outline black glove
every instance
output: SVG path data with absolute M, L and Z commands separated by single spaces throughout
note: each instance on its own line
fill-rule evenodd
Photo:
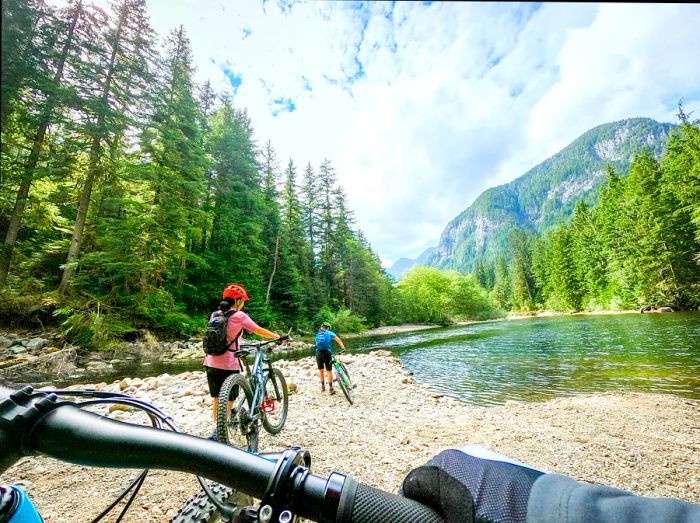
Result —
M 487 459 L 469 454 L 461 450 L 449 449 L 440 453 L 429 461 L 425 466 L 419 467 L 410 472 L 403 482 L 401 494 L 429 506 L 442 514 L 449 523 L 494 522 L 525 523 L 528 501 L 532 485 L 544 472 L 519 465 L 494 459 Z
M 281 335 L 278 339 L 278 341 L 282 341 L 287 340 L 291 337 L 287 334 L 283 334 L 285 335 Z

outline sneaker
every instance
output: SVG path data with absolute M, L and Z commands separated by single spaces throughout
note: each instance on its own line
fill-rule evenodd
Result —
M 321 392 L 325 392 L 326 388 L 325 390 L 325 383 L 321 383 Z
M 329 388 L 329 394 L 332 395 L 336 394 L 336 393 L 335 389 L 331 386 Z

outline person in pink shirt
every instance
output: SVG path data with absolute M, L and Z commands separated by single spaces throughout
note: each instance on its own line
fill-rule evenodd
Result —
M 236 284 L 229 284 L 224 288 L 220 305 L 218 310 L 212 313 L 210 320 L 217 315 L 223 315 L 231 310 L 235 311 L 228 318 L 226 327 L 227 341 L 230 349 L 221 355 L 206 355 L 203 363 L 205 368 L 210 394 L 213 399 L 213 419 L 215 426 L 218 404 L 218 397 L 222 384 L 228 376 L 241 371 L 240 364 L 234 353 L 238 348 L 239 340 L 244 330 L 248 333 L 253 333 L 267 339 L 279 339 L 281 336 L 259 326 L 242 310 L 245 301 L 249 298 L 244 288 Z M 208 438 L 216 440 L 216 427 Z M 236 390 L 233 395 L 238 395 Z

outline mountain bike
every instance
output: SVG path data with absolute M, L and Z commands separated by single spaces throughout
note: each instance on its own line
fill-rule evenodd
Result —
M 347 400 L 351 405 L 353 404 L 352 389 L 355 387 L 352 383 L 349 373 L 345 364 L 337 359 L 333 353 L 331 356 L 331 363 L 334 368 L 337 382 Z
M 432 509 L 421 503 L 359 483 L 351 477 L 335 472 L 325 478 L 311 473 L 309 454 L 298 447 L 292 447 L 274 455 L 258 455 L 218 442 L 178 432 L 171 418 L 152 405 L 119 393 L 68 390 L 38 391 L 28 386 L 17 391 L 0 386 L 0 473 L 25 456 L 40 454 L 76 464 L 115 468 L 153 468 L 200 474 L 225 489 L 261 500 L 257 506 L 224 503 L 200 477 L 206 495 L 198 509 L 189 502 L 173 521 L 184 522 L 228 521 L 235 523 L 292 523 L 301 517 L 315 521 L 347 523 L 376 521 L 440 523 L 445 520 Z M 82 409 L 88 405 L 119 403 L 145 411 L 152 420 L 152 427 L 116 421 Z M 98 521 L 131 493 L 117 521 L 121 519 L 131 505 L 148 472 L 144 470 L 118 498 L 93 521 Z M 2 487 L 0 494 L 0 514 L 12 513 L 22 493 L 20 489 Z M 82 401 L 66 400 L 62 397 L 82 397 Z M 25 506 L 34 507 L 24 493 Z M 39 517 L 34 509 L 35 521 Z
M 256 453 L 258 445 L 259 424 L 268 432 L 274 435 L 281 431 L 286 421 L 288 409 L 288 391 L 285 378 L 281 370 L 273 367 L 268 353 L 270 349 L 265 349 L 266 345 L 281 341 L 276 339 L 261 343 L 241 345 L 235 354 L 245 372 L 233 374 L 227 377 L 222 386 L 219 395 L 216 427 L 218 440 Z M 248 362 L 247 357 L 254 352 L 255 356 L 251 367 Z

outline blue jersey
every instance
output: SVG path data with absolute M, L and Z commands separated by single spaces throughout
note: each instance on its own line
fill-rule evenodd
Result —
M 332 340 L 336 337 L 335 333 L 329 330 L 319 330 L 315 337 L 315 344 L 316 342 L 315 350 L 316 352 L 321 351 L 332 351 Z

